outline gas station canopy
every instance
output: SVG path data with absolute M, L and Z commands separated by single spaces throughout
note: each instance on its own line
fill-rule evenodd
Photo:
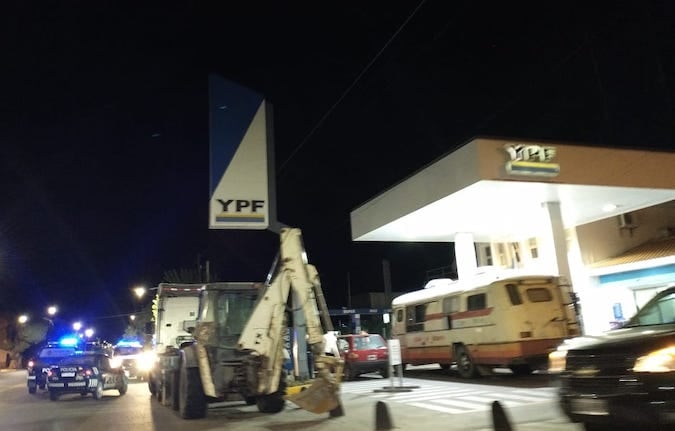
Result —
M 475 242 L 506 242 L 530 237 L 544 229 L 548 219 L 542 212 L 545 203 L 555 202 L 559 204 L 564 227 L 569 228 L 675 200 L 675 152 L 634 150 L 496 138 L 478 137 L 426 167 L 352 211 L 351 216 L 352 237 L 353 241 L 378 241 L 453 242 L 458 233 L 472 233 Z

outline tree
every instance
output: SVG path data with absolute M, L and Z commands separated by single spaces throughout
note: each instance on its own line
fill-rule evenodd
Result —
M 18 367 L 21 362 L 21 355 L 28 349 L 45 341 L 52 323 L 47 319 L 31 320 L 25 323 L 19 324 L 16 316 L 10 313 L 0 314 L 0 349 L 10 352 L 11 359 Z

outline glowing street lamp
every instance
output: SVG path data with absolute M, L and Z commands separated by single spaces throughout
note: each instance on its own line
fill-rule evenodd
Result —
M 133 289 L 133 290 L 136 296 L 139 300 L 142 299 L 146 292 L 146 288 L 143 286 L 138 286 Z
M 91 338 L 93 336 L 94 332 L 95 331 L 91 328 L 89 328 L 85 330 L 85 335 L 87 338 Z
M 73 323 L 73 328 L 75 331 L 79 331 L 82 327 L 82 323 L 78 321 L 77 321 Z
M 21 315 L 17 318 L 19 319 L 17 319 L 20 324 L 25 324 L 28 320 L 28 316 L 24 314 Z
M 136 317 L 134 314 L 131 314 L 129 317 L 131 321 L 135 321 Z
M 56 306 L 54 305 L 47 307 L 47 314 L 50 316 L 54 316 L 57 312 L 58 310 Z

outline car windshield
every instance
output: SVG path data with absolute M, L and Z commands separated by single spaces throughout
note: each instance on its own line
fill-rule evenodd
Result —
M 97 356 L 93 355 L 75 355 L 68 358 L 61 359 L 59 362 L 60 365 L 74 365 L 93 366 L 97 366 Z
M 636 315 L 632 317 L 624 327 L 631 326 L 640 326 L 666 324 L 670 324 L 675 323 L 675 291 L 670 291 L 659 294 L 647 303 Z
M 119 347 L 115 347 L 114 351 L 115 355 L 121 355 L 125 356 L 132 355 L 137 355 L 141 353 L 142 353 L 142 347 L 128 346 L 117 346 Z
M 61 358 L 70 356 L 75 353 L 75 349 L 70 348 L 51 347 L 53 348 L 46 348 L 42 349 L 39 353 L 39 358 Z
M 354 340 L 354 350 L 360 350 L 375 349 L 380 348 L 385 346 L 383 339 L 379 336 L 365 336 L 361 337 L 356 337 Z

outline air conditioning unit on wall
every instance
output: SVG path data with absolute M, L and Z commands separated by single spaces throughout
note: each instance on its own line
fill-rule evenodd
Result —
M 628 212 L 629 213 L 624 213 L 617 216 L 618 218 L 618 222 L 619 228 L 624 229 L 633 229 L 637 227 L 634 216 L 632 213 Z

